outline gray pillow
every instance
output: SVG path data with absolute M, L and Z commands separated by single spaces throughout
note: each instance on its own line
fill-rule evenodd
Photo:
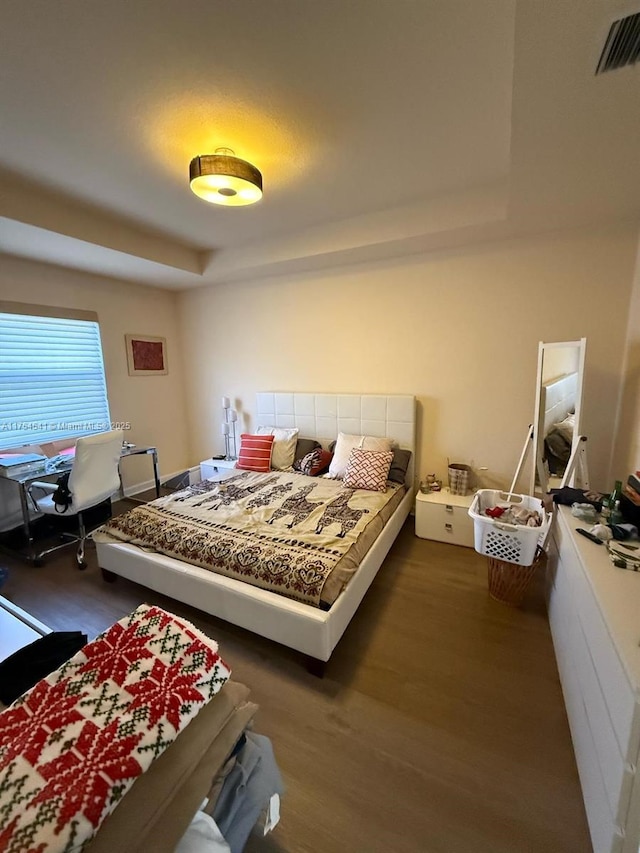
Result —
M 301 460 L 315 449 L 321 448 L 321 444 L 315 440 L 302 438 L 298 438 L 295 451 L 294 462 Z
M 395 448 L 393 452 L 393 457 L 387 480 L 401 484 L 405 484 L 406 473 L 411 457 L 411 451 L 403 449 Z

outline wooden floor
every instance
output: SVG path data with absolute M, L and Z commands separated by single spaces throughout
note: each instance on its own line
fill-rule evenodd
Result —
M 281 821 L 273 835 L 248 842 L 252 853 L 497 853 L 586 853 L 591 850 L 571 743 L 540 584 L 521 609 L 513 609 L 488 598 L 485 559 L 468 549 L 416 539 L 410 517 L 332 658 L 323 681 L 307 673 L 300 655 L 121 579 L 111 586 L 103 582 L 91 548 L 86 572 L 75 570 L 71 549 L 60 552 L 40 569 L 0 556 L 10 575 L 1 593 L 55 629 L 82 629 L 92 637 L 144 601 L 156 603 L 186 617 L 218 641 L 235 679 L 247 684 L 260 707 L 255 728 L 270 737 L 286 784 Z

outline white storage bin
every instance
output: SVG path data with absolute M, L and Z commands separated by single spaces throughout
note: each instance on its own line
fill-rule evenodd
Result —
M 474 547 L 478 553 L 507 562 L 529 567 L 534 562 L 537 545 L 544 547 L 552 517 L 550 513 L 545 513 L 541 500 L 534 497 L 507 493 L 495 490 L 484 489 L 477 492 L 468 512 L 474 523 Z M 538 512 L 542 522 L 541 527 L 508 524 L 484 515 L 484 510 L 497 506 L 509 505 Z

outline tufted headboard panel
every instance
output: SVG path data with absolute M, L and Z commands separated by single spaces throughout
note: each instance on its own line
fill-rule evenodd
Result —
M 339 432 L 392 438 L 399 448 L 411 450 L 412 457 L 407 474 L 406 483 L 412 489 L 415 453 L 415 426 L 416 414 L 415 397 L 410 395 L 361 395 L 285 392 L 258 392 L 257 397 L 257 425 L 287 428 L 298 427 L 300 437 L 317 439 L 325 447 L 336 438 Z
M 576 404 L 578 373 L 571 373 L 551 381 L 542 386 L 542 395 L 540 409 L 543 421 L 540 433 L 543 437 L 547 435 L 553 424 L 562 421 L 570 411 L 575 411 Z

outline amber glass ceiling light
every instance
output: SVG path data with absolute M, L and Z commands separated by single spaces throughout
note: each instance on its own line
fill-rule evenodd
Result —
M 234 152 L 227 148 L 217 148 L 214 155 L 199 155 L 190 162 L 190 185 L 193 192 L 198 196 L 208 202 L 230 206 L 239 206 L 255 203 L 262 198 L 262 176 L 259 170 L 248 162 L 234 156 Z

